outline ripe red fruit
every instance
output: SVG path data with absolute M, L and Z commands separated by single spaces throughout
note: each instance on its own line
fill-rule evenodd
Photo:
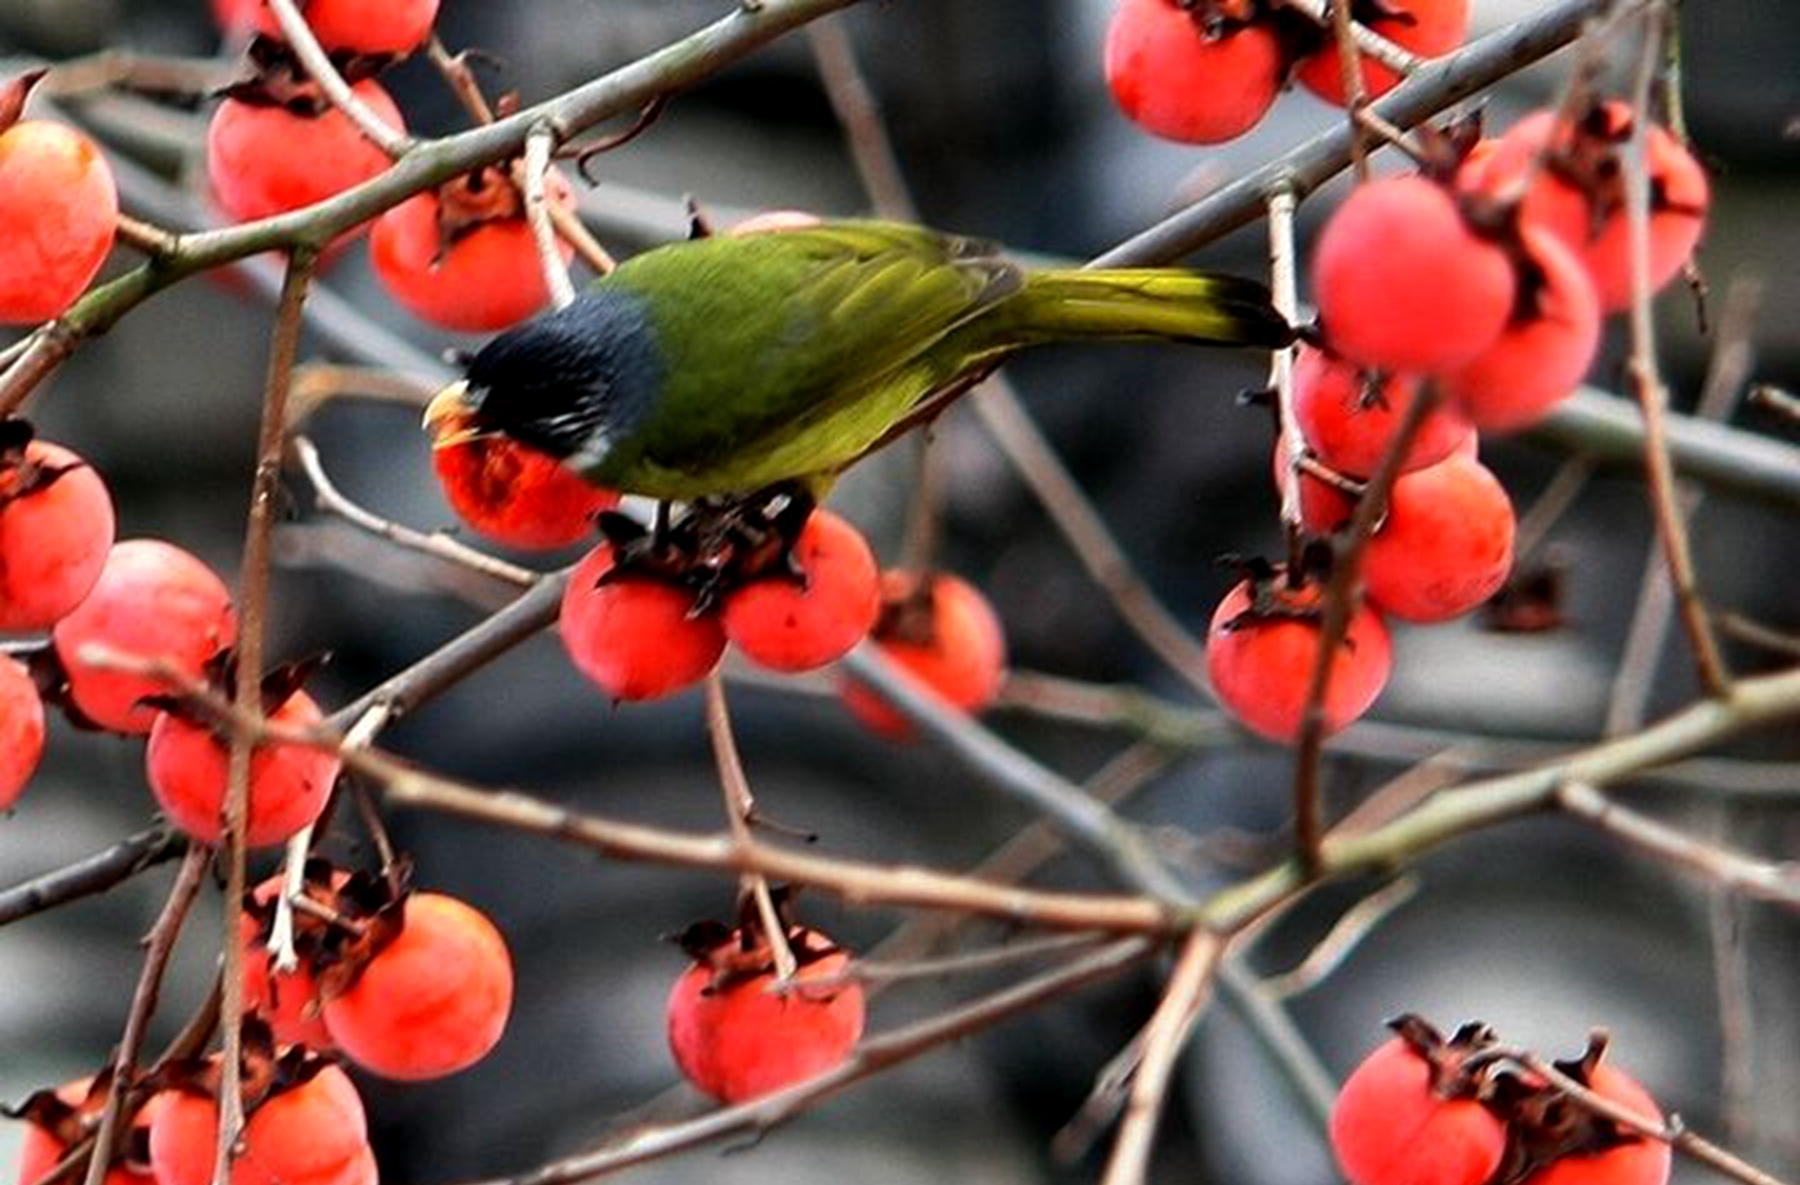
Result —
M 1356 16 L 1373 31 L 1424 59 L 1441 56 L 1461 46 L 1466 38 L 1468 21 L 1468 0 L 1381 0 L 1379 14 L 1368 18 L 1358 11 Z M 1325 101 L 1342 107 L 1345 101 L 1339 52 L 1335 39 L 1328 39 L 1325 45 L 1301 61 L 1295 73 L 1301 83 Z M 1365 97 L 1375 98 L 1394 88 L 1401 79 L 1392 70 L 1364 56 L 1359 59 Z
M 363 137 L 354 124 L 338 110 L 324 105 L 316 115 L 301 114 L 287 106 L 266 105 L 239 98 L 226 98 L 214 112 L 207 134 L 208 178 L 221 209 L 238 221 L 257 219 L 308 206 L 368 180 L 384 171 L 391 162 L 381 149 Z M 374 80 L 365 79 L 352 85 L 352 92 L 384 123 L 403 131 L 404 119 L 385 90 Z
M 549 455 L 502 436 L 482 436 L 433 449 L 433 466 L 447 500 L 460 519 L 486 537 L 510 547 L 531 550 L 562 548 L 594 536 L 596 515 L 618 504 L 616 492 L 589 484 Z
M 1633 1136 L 1602 1151 L 1565 1155 L 1525 1179 L 1524 1185 L 1665 1185 L 1670 1175 L 1671 1153 L 1669 1145 L 1661 1141 Z M 1653 1123 L 1661 1124 L 1664 1118 L 1653 1098 L 1632 1077 L 1606 1063 L 1600 1063 L 1587 1071 L 1587 1085 L 1597 1094 L 1622 1106 Z
M 328 51 L 367 55 L 409 53 L 429 37 L 439 6 L 439 0 L 311 0 L 299 6 L 316 39 Z M 216 23 L 225 34 L 236 36 L 252 31 L 278 38 L 281 32 L 266 0 L 212 0 Z
M 742 931 L 731 931 L 712 952 L 703 954 L 679 976 L 668 998 L 666 1010 L 669 1046 L 680 1071 L 696 1088 L 728 1104 L 754 1098 L 821 1074 L 842 1062 L 863 1032 L 865 994 L 857 981 L 836 979 L 848 964 L 848 956 L 817 930 L 791 929 L 787 938 L 799 964 L 791 983 L 778 986 L 766 947 L 754 938 L 747 947 Z M 834 979 L 830 984 L 813 984 L 820 979 Z
M 876 560 L 866 540 L 853 525 L 829 511 L 818 509 L 808 519 L 791 549 L 797 575 L 782 573 L 764 576 L 732 590 L 724 599 L 721 618 L 725 636 L 757 664 L 779 671 L 792 672 L 814 669 L 841 657 L 866 636 L 877 619 L 881 604 L 881 582 Z
M 1002 683 L 1006 657 L 1003 626 L 984 596 L 970 584 L 949 573 L 916 574 L 896 569 L 881 574 L 882 610 L 872 635 L 888 659 L 953 707 L 966 712 L 977 712 L 993 701 Z M 846 705 L 866 726 L 887 737 L 899 739 L 911 736 L 911 725 L 869 688 L 848 681 L 839 689 Z
M 1417 375 L 1393 374 L 1380 378 L 1309 344 L 1300 347 L 1293 371 L 1294 413 L 1306 443 L 1323 464 L 1347 476 L 1365 478 L 1372 474 L 1419 387 Z M 1407 451 L 1402 471 L 1427 467 L 1451 454 L 1472 430 L 1468 422 L 1451 409 L 1440 405 L 1429 412 Z
M 413 1081 L 442 1077 L 473 1065 L 488 1053 L 500 1039 L 510 1012 L 513 990 L 512 965 L 504 937 L 486 916 L 458 899 L 435 893 L 415 892 L 403 902 L 399 932 L 364 966 L 350 988 L 324 1002 L 323 1017 L 329 1034 L 343 1054 L 361 1066 L 386 1078 Z
M 1331 344 L 1345 359 L 1374 369 L 1433 373 L 1471 361 L 1498 338 L 1513 310 L 1516 284 L 1513 269 L 1503 249 L 1477 235 L 1464 220 L 1455 198 L 1443 187 L 1420 176 L 1382 178 L 1359 187 L 1329 218 L 1315 248 L 1312 271 L 1315 298 Z
M 320 1053 L 335 1049 L 320 1012 L 319 983 L 304 957 L 290 972 L 274 969 L 274 957 L 267 947 L 267 928 L 258 918 L 271 916 L 284 879 L 278 874 L 259 883 L 251 893 L 252 901 L 240 915 L 239 934 L 243 952 L 242 973 L 244 1009 L 253 1011 L 267 1023 L 276 1042 L 281 1045 L 302 1045 Z M 340 886 L 348 875 L 340 871 L 332 875 L 332 886 Z
M 706 677 L 722 655 L 726 639 L 716 614 L 693 615 L 694 599 L 689 589 L 654 578 L 627 572 L 612 577 L 613 549 L 604 543 L 589 553 L 570 575 L 561 606 L 559 631 L 565 649 L 577 669 L 617 700 L 644 700 L 669 695 Z
M 1343 1084 L 1329 1118 L 1329 1138 L 1340 1168 L 1352 1185 L 1482 1185 L 1498 1168 L 1507 1143 L 1504 1123 L 1456 1085 L 1460 1058 L 1454 1046 L 1441 1044 L 1429 1056 L 1402 1035 L 1386 1042 L 1369 1055 Z
M 1515 518 L 1511 502 L 1498 480 L 1480 462 L 1457 454 L 1429 468 L 1400 476 L 1392 488 L 1385 520 L 1369 541 L 1362 572 L 1368 598 L 1386 613 L 1414 622 L 1440 622 L 1467 613 L 1499 590 L 1511 567 Z
M 95 1090 L 93 1077 L 68 1082 L 54 1091 L 41 1091 L 24 1102 L 17 1116 L 28 1121 L 19 1145 L 17 1185 L 34 1185 L 57 1165 L 73 1143 L 90 1136 L 97 1125 L 109 1092 L 104 1086 Z M 108 1169 L 103 1185 L 156 1185 L 148 1167 L 121 1154 Z M 157 1101 L 154 1097 L 139 1108 L 131 1123 L 135 1132 L 147 1132 L 155 1113 Z
M 170 822 L 201 843 L 218 844 L 228 768 L 228 745 L 207 725 L 165 711 L 155 719 L 146 748 L 146 773 L 151 790 Z M 252 848 L 282 843 L 321 815 L 341 766 L 336 756 L 328 751 L 287 744 L 256 745 L 251 757 L 246 842 Z M 278 727 L 303 728 L 318 725 L 324 718 L 313 699 L 303 691 L 297 691 L 269 713 L 269 721 Z
M 45 722 L 42 703 L 32 676 L 23 665 L 4 655 L 0 655 L 0 810 L 8 809 L 16 801 L 37 767 L 44 746 Z
M 1521 209 L 1522 222 L 1549 230 L 1573 250 L 1590 272 L 1603 311 L 1627 308 L 1631 297 L 1629 228 L 1625 210 L 1624 172 L 1626 148 L 1633 134 L 1636 116 L 1627 104 L 1611 101 L 1596 105 L 1573 123 L 1559 123 L 1553 111 L 1540 111 L 1524 119 L 1506 133 L 1478 167 L 1466 169 L 1465 187 L 1477 187 L 1488 197 L 1508 196 L 1522 184 L 1541 156 L 1544 162 L 1524 191 Z M 1650 185 L 1649 288 L 1653 293 L 1673 278 L 1692 254 L 1702 232 L 1709 200 L 1707 175 L 1685 146 L 1658 124 L 1646 131 L 1645 153 Z
M 1231 589 L 1215 611 L 1210 624 L 1206 652 L 1208 675 L 1222 704 L 1248 729 L 1275 741 L 1290 742 L 1297 737 L 1321 634 L 1317 615 L 1323 586 L 1313 581 L 1293 588 L 1279 572 L 1261 581 L 1245 579 Z M 1382 618 L 1366 604 L 1358 607 L 1332 665 L 1323 708 L 1327 733 L 1337 731 L 1360 717 L 1379 695 L 1391 670 L 1391 642 Z
M 96 145 L 81 132 L 61 124 L 31 120 L 0 127 L 0 323 L 37 323 L 60 315 L 89 284 L 110 250 L 116 233 L 118 210 L 116 186 L 108 164 Z M 30 82 L 11 84 L 29 90 Z
M 442 327 L 470 333 L 503 329 L 537 312 L 550 301 L 542 267 L 518 192 L 502 174 L 490 169 L 452 181 L 439 190 L 420 193 L 381 215 L 374 223 L 370 239 L 370 264 L 389 295 L 414 315 Z M 550 201 L 572 210 L 575 195 L 566 180 L 552 170 L 546 180 Z M 559 241 L 559 252 L 565 265 L 573 256 L 573 248 Z
M 1272 104 L 1281 85 L 1282 53 L 1275 32 L 1261 24 L 1229 26 L 1216 34 L 1206 32 L 1193 14 L 1170 0 L 1123 0 L 1111 20 L 1104 50 L 1104 73 L 1115 100 L 1129 118 L 1154 135 L 1184 143 L 1218 143 L 1232 139 L 1256 125 Z
M 1600 339 L 1601 313 L 1590 275 L 1566 245 L 1543 229 L 1527 224 L 1522 229 L 1521 242 L 1538 274 L 1528 287 L 1528 310 L 1509 324 L 1496 342 L 1470 362 L 1441 376 L 1442 390 L 1464 416 L 1484 431 L 1506 432 L 1529 426 L 1574 390 L 1592 363 Z
M 310 1077 L 269 1095 L 251 1110 L 241 1136 L 241 1151 L 231 1164 L 230 1185 L 376 1185 L 377 1176 L 362 1103 L 349 1078 L 336 1065 L 325 1065 Z M 173 1088 L 160 1093 L 150 1130 L 150 1158 L 157 1185 L 207 1185 L 212 1180 L 219 1109 L 213 1097 Z
M 79 456 L 57 445 L 33 439 L 21 421 L 0 422 L 0 633 L 46 630 L 80 604 L 99 578 L 113 540 L 115 522 L 111 500 L 103 480 Z
M 236 639 L 236 623 L 229 592 L 218 576 L 202 561 L 172 544 L 151 538 L 122 541 L 111 549 L 95 587 L 76 609 L 56 623 L 53 633 L 56 654 L 67 675 L 72 703 L 92 723 L 115 732 L 149 733 L 159 711 L 139 700 L 168 692 L 164 684 L 148 676 L 96 668 L 81 660 L 81 650 L 95 643 L 131 656 L 168 661 L 180 672 L 198 680 L 207 662 Z

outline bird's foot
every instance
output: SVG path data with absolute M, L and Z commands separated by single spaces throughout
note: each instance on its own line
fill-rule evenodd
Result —
M 772 577 L 804 582 L 804 576 L 793 554 L 794 544 L 817 502 L 809 489 L 797 483 L 782 483 L 746 496 L 704 499 L 675 510 L 667 503 L 660 509 L 653 530 L 625 516 L 611 513 L 600 515 L 599 528 L 614 550 L 615 559 L 607 578 L 632 573 L 678 584 L 694 591 L 694 615 L 705 613 L 733 589 L 754 580 Z

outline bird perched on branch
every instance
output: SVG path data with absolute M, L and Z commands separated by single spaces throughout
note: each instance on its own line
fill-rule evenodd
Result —
M 535 317 L 491 339 L 468 363 L 465 377 L 434 398 L 425 418 L 439 446 L 497 433 L 551 454 L 595 484 L 665 500 L 733 497 L 796 481 L 816 496 L 860 456 L 936 410 L 965 385 L 1022 346 L 1085 339 L 1156 339 L 1277 349 L 1295 336 L 1258 282 L 1177 269 L 1029 270 L 998 256 L 990 245 L 899 223 L 848 221 L 672 244 L 635 256 L 562 309 Z

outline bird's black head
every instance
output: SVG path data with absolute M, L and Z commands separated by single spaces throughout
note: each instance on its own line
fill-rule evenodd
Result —
M 583 468 L 594 468 L 613 444 L 632 430 L 652 404 L 663 374 L 653 328 L 638 297 L 618 288 L 600 288 L 585 293 L 566 308 L 535 317 L 497 336 L 476 353 L 467 365 L 463 400 L 472 429 L 502 433 Z

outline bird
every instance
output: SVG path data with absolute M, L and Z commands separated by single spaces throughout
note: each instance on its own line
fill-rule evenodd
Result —
M 1175 268 L 1030 270 L 983 241 L 898 222 L 843 220 L 736 236 L 720 235 L 670 243 L 635 255 L 566 304 L 505 330 L 467 358 L 464 376 L 431 399 L 424 422 L 439 447 L 497 435 L 552 455 L 591 483 L 667 502 L 733 498 L 789 484 L 821 497 L 841 471 L 1019 349 L 1043 343 L 1095 339 L 1152 339 L 1274 349 L 1290 344 L 1296 333 L 1257 281 Z

